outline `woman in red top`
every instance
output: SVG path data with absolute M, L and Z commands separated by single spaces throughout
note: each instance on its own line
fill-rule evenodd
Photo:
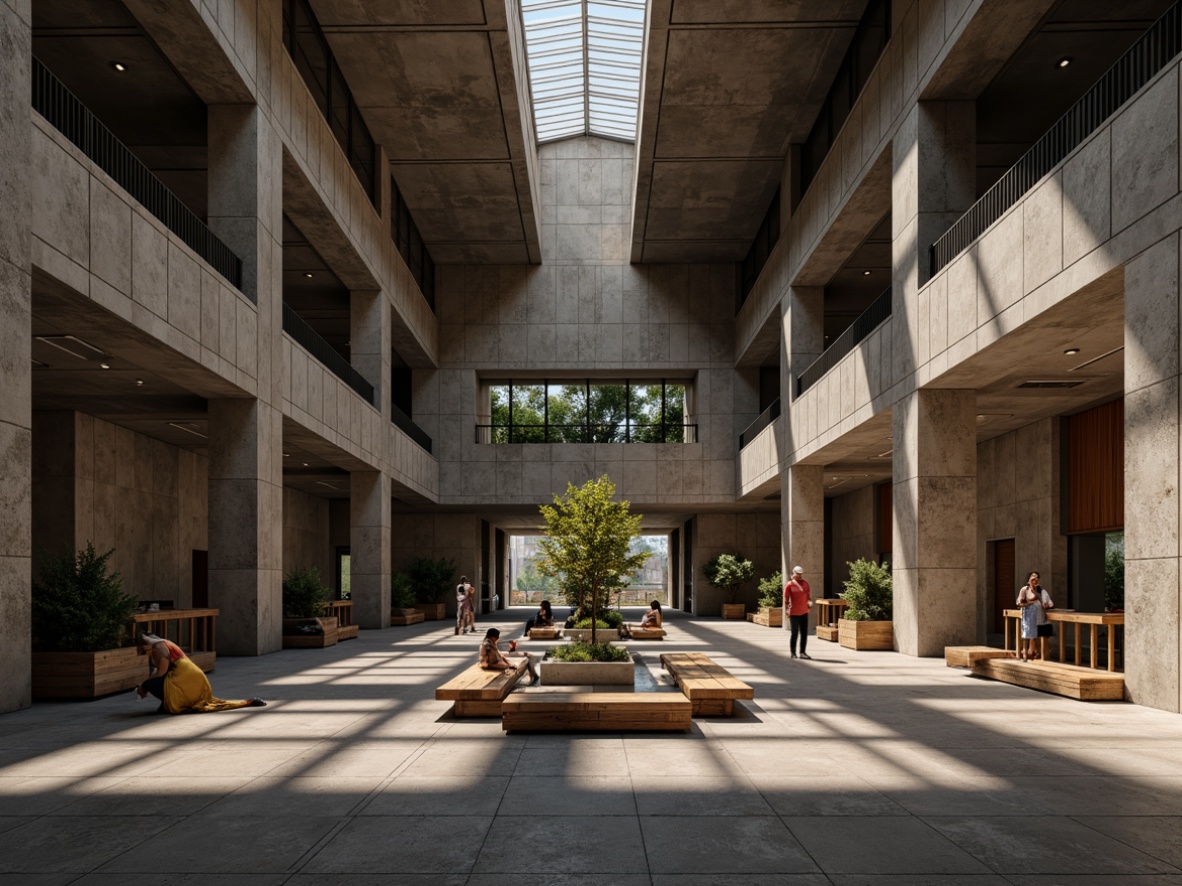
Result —
M 809 584 L 803 578 L 804 569 L 799 565 L 794 567 L 792 577 L 786 585 L 784 591 L 784 606 L 790 621 L 790 649 L 792 658 L 797 658 L 797 642 L 799 637 L 800 658 L 811 659 L 806 651 L 808 631 L 808 617 L 812 602 Z

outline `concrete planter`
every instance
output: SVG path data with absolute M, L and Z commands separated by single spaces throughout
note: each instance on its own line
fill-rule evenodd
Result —
M 565 628 L 562 635 L 576 642 L 592 642 L 592 632 L 590 628 L 581 629 L 575 628 Z M 606 627 L 604 628 L 598 628 L 596 631 L 600 643 L 614 640 L 619 638 L 619 632 L 617 628 Z
M 725 603 L 721 605 L 721 617 L 725 619 L 737 620 L 741 620 L 745 619 L 746 613 L 746 608 L 744 603 Z
M 540 684 L 545 685 L 633 685 L 635 664 L 632 660 L 624 662 L 564 662 L 544 660 L 539 665 Z
M 418 603 L 414 608 L 418 611 L 423 613 L 426 620 L 442 620 L 446 619 L 446 603 Z
M 843 618 L 838 620 L 838 642 L 843 647 L 856 650 L 893 650 L 893 621 L 853 621 Z

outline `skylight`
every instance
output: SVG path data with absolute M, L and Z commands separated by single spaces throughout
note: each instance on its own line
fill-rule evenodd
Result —
M 635 140 L 644 31 L 645 0 L 521 0 L 536 133 L 540 143 L 586 134 L 597 135 L 631 142 Z

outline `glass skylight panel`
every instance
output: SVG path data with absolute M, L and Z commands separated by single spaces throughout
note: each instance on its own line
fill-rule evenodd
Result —
M 522 0 L 522 11 L 536 132 L 539 143 L 585 134 L 635 141 L 644 32 L 645 0 Z

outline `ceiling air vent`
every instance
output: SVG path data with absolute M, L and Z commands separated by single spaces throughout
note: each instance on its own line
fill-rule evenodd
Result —
M 1067 389 L 1076 387 L 1085 383 L 1081 381 L 1050 380 L 1029 380 L 1016 386 L 1021 389 Z

